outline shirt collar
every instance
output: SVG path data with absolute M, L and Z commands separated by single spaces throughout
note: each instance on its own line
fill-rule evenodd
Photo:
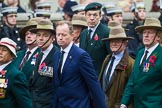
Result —
M 94 32 L 97 28 L 100 23 L 100 20 L 97 25 L 93 28 L 88 27 L 88 30 L 91 29 L 93 33 L 94 33 Z
M 70 50 L 73 44 L 73 42 L 72 42 L 64 49 L 61 48 L 61 51 L 64 51 L 65 53 L 69 53 Z
M 32 55 L 34 52 L 38 47 L 37 46 L 35 47 L 31 50 L 27 49 L 26 54 L 29 50 L 30 51 Z
M 52 50 L 53 46 L 53 44 L 51 44 L 46 50 L 42 51 L 44 55 L 46 55 Z
M 123 57 L 124 51 L 121 52 L 115 55 L 114 52 L 112 56 L 115 56 L 115 60 L 119 60 Z
M 158 42 L 157 44 L 156 44 L 150 48 L 148 49 L 145 48 L 145 52 L 147 49 L 147 52 L 148 50 L 150 55 L 156 48 L 159 44 Z
M 10 63 L 12 62 L 10 60 L 9 62 L 4 64 L 0 66 L 0 71 L 1 71 Z

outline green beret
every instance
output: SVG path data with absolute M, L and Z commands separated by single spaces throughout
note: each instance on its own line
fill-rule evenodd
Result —
M 100 10 L 102 6 L 103 5 L 97 2 L 93 2 L 91 3 L 90 3 L 86 6 L 84 10 L 86 11 L 91 10 Z

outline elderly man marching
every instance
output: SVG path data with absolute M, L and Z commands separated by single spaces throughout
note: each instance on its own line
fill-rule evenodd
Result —
M 103 41 L 109 41 L 110 43 L 110 49 L 112 52 L 112 54 L 107 55 L 103 63 L 101 71 L 99 78 L 100 81 L 104 92 L 105 93 L 105 97 L 107 104 L 108 108 L 119 108 L 120 106 L 120 101 L 126 85 L 128 81 L 129 77 L 133 67 L 134 62 L 133 58 L 131 58 L 126 50 L 127 41 L 134 38 L 128 37 L 126 37 L 125 30 L 120 26 L 119 26 L 120 24 L 117 25 L 117 22 L 110 22 L 109 25 L 111 26 L 109 38 L 104 38 Z M 131 108 L 130 106 L 129 108 Z
M 160 36 L 162 29 L 160 22 L 157 18 L 146 18 L 145 22 L 143 26 L 136 27 L 136 30 L 142 34 L 143 41 L 144 47 L 138 51 L 136 59 L 134 65 L 132 73 L 130 78 L 125 89 L 121 102 L 121 107 L 119 108 L 126 108 L 129 104 L 132 99 L 134 100 L 134 108 L 162 108 L 162 65 L 161 60 L 162 62 L 162 55 L 161 57 L 162 52 L 162 48 L 160 47 L 159 42 Z
M 12 40 L 8 38 L 2 38 L 0 41 L 0 107 L 3 108 L 32 108 L 32 103 L 31 98 L 29 92 L 27 88 L 27 83 L 26 78 L 24 74 L 25 73 L 20 72 L 15 66 L 12 62 L 13 59 L 17 56 L 16 53 L 16 43 Z

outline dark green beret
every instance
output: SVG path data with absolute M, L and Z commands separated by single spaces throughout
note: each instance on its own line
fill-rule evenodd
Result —
M 102 6 L 103 5 L 97 2 L 93 2 L 91 3 L 90 3 L 86 6 L 84 10 L 86 11 L 91 10 L 100 10 Z

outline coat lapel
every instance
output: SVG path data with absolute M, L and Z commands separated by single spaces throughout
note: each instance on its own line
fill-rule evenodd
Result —
M 54 69 L 53 74 L 55 82 L 56 87 L 58 85 L 60 85 L 60 80 L 58 71 L 59 63 L 60 53 L 61 55 L 60 51 L 61 50 L 59 50 L 54 57 L 55 61 L 54 60 L 55 64 L 54 62 L 54 67 L 53 71 Z
M 97 42 L 98 42 L 100 37 L 98 35 L 100 34 L 97 34 L 101 32 L 100 28 L 101 24 L 101 22 L 96 29 L 92 37 L 88 42 L 88 46 L 86 47 L 90 47 L 86 49 L 88 49 L 88 53 L 89 51 L 91 56 L 91 53 L 93 53 L 94 46 L 96 46 Z M 93 38 L 96 36 L 98 36 L 98 39 L 96 40 Z M 92 48 L 92 46 L 93 46 L 93 47 Z
M 99 82 L 100 80 L 102 84 L 103 77 L 103 73 L 104 75 L 105 70 L 110 58 L 111 58 L 111 55 L 108 55 L 105 59 L 103 63 L 103 64 L 100 75 L 99 76 Z
M 81 48 L 86 50 L 88 46 L 88 42 L 89 44 L 87 36 L 88 34 L 88 28 L 84 30 L 81 35 L 80 40 L 81 41 L 79 47 L 81 47 Z

